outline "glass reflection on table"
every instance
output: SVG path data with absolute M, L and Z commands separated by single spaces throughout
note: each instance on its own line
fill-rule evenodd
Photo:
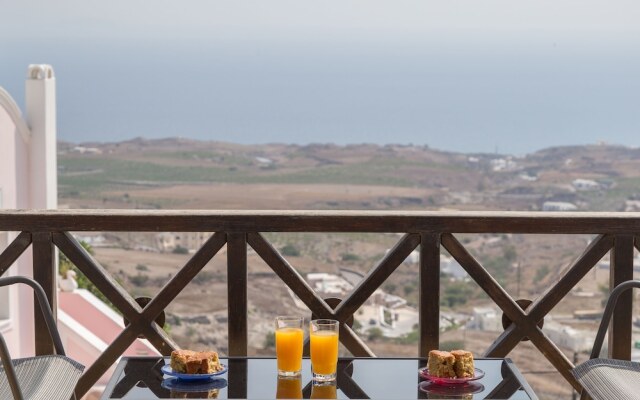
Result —
M 302 399 L 302 378 L 299 374 L 298 376 L 277 376 L 277 380 L 276 399 Z
M 310 399 L 337 399 L 337 385 L 335 381 L 325 382 L 318 382 L 314 381 L 312 385 Z

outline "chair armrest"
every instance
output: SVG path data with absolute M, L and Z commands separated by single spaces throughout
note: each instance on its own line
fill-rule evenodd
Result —
M 59 355 L 66 355 L 51 311 L 50 306 L 45 293 L 41 286 L 35 281 L 29 278 L 18 276 L 10 277 L 0 278 L 0 287 L 20 283 L 28 285 L 33 289 L 38 301 L 39 307 L 44 318 L 49 333 L 52 339 L 56 353 Z
M 0 332 L 0 358 L 2 362 L 12 394 L 14 399 L 18 399 L 22 400 L 23 398 L 17 379 L 14 367 L 5 341 L 2 334 Z
M 615 287 L 611 293 L 606 305 L 598 331 L 595 339 L 590 359 L 598 358 L 601 351 L 605 335 L 607 331 L 616 304 L 620 295 L 627 290 L 634 288 L 640 288 L 640 281 L 636 280 L 631 280 L 622 283 Z

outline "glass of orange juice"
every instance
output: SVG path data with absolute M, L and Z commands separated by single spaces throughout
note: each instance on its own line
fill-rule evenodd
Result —
M 293 316 L 277 316 L 275 322 L 276 351 L 278 370 L 278 375 L 283 376 L 296 376 L 301 373 L 302 365 L 303 341 L 303 317 Z
M 336 373 L 338 357 L 338 342 L 339 322 L 335 320 L 325 319 L 311 320 L 310 327 L 310 350 L 313 378 L 313 380 L 323 382 L 336 380 Z

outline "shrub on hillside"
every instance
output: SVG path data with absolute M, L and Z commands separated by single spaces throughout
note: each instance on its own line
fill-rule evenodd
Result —
M 299 249 L 292 244 L 288 244 L 281 248 L 281 253 L 286 256 L 289 256 L 296 257 L 300 256 L 300 252 Z
M 179 245 L 175 247 L 172 252 L 175 254 L 188 254 L 188 249 Z

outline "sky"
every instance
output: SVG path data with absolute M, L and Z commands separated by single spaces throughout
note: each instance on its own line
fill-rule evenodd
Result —
M 524 154 L 552 146 L 605 142 L 640 147 L 640 3 L 633 1 L 466 1 L 458 0 L 426 1 L 208 1 L 200 0 L 174 1 L 0 0 L 0 83 L 22 106 L 27 65 L 34 63 L 50 63 L 55 71 L 58 100 L 58 137 L 63 140 L 79 142 L 124 140 L 140 136 L 150 138 L 178 136 L 243 143 L 411 143 L 448 151 Z

